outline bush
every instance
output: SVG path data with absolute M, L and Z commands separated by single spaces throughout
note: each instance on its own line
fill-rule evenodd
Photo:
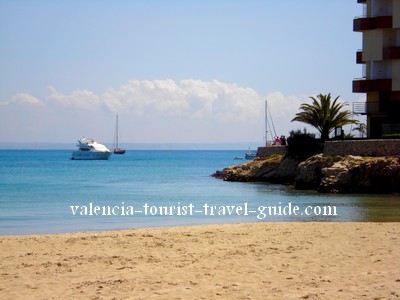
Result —
M 391 134 L 383 134 L 382 137 L 384 139 L 400 139 L 400 133 L 395 133 Z
M 306 160 L 308 158 L 318 153 L 322 150 L 318 142 L 313 134 L 307 133 L 307 129 L 303 129 L 303 131 L 299 130 L 296 131 L 292 130 L 289 137 L 287 139 L 288 146 L 287 149 L 287 156 L 293 158 L 297 159 L 300 161 Z

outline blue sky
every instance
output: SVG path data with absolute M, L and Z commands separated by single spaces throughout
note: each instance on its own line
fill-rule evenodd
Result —
M 0 134 L 0 142 L 72 142 L 84 135 L 106 142 L 111 141 L 116 112 L 120 115 L 121 139 L 126 142 L 146 143 L 185 142 L 263 142 L 264 130 L 264 101 L 268 99 L 278 134 L 287 134 L 289 130 L 304 127 L 301 123 L 290 123 L 301 102 L 307 102 L 309 96 L 329 92 L 349 103 L 365 98 L 364 94 L 353 94 L 351 90 L 352 79 L 361 76 L 361 67 L 355 64 L 355 51 L 361 47 L 361 34 L 352 32 L 352 19 L 362 13 L 362 7 L 356 0 L 316 1 L 238 1 L 172 1 L 149 0 L 143 1 L 0 1 Z

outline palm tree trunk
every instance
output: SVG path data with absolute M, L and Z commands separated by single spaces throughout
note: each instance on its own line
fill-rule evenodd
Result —
M 322 131 L 321 132 L 321 139 L 324 141 L 329 140 L 329 131 L 325 130 L 324 130 Z

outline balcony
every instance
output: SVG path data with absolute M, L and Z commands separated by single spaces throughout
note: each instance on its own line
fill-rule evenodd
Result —
M 361 64 L 365 63 L 362 59 L 362 51 L 360 50 L 356 52 L 356 62 L 357 64 Z
M 353 113 L 358 114 L 365 115 L 378 114 L 379 112 L 379 102 L 354 102 L 353 105 Z
M 389 59 L 400 59 L 400 47 L 392 46 L 394 47 L 386 47 L 382 49 L 382 59 L 386 60 Z M 363 54 L 362 50 L 358 50 L 356 53 L 356 63 L 359 64 L 364 64 L 365 62 L 363 59 Z
M 391 16 L 379 16 L 375 17 L 358 17 L 353 20 L 353 31 L 358 32 L 360 32 L 366 30 L 380 29 L 389 28 L 393 28 L 393 17 Z
M 353 84 L 352 91 L 355 93 L 366 93 L 376 91 L 391 91 L 392 89 L 392 80 L 390 79 L 377 79 L 373 80 L 361 79 L 355 79 L 354 81 L 353 79 Z
M 386 47 L 384 48 L 383 49 L 383 59 L 400 59 L 400 47 Z

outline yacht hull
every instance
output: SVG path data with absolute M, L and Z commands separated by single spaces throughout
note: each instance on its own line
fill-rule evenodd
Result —
M 72 155 L 71 159 L 74 160 L 108 160 L 111 154 L 111 152 L 103 152 L 87 151 L 83 151 L 77 150 L 72 153 Z

